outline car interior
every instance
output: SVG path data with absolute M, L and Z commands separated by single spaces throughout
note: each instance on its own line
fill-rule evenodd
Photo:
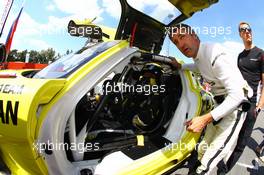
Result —
M 85 144 L 91 144 L 99 143 L 100 149 L 85 150 L 83 160 L 99 159 L 112 152 L 117 151 L 121 151 L 133 159 L 137 159 L 166 146 L 172 142 L 163 137 L 171 119 L 176 111 L 182 92 L 182 87 L 180 75 L 169 64 L 149 59 L 152 55 L 151 54 L 144 57 L 132 57 L 129 63 L 123 67 L 122 71 L 114 71 L 104 76 L 103 80 L 95 85 L 92 89 L 83 96 L 75 108 L 74 116 L 76 135 L 85 132 Z M 71 133 L 68 125 L 65 130 L 65 143 L 71 143 Z M 137 136 L 144 135 L 144 146 L 138 146 Z M 67 156 L 70 161 L 75 161 L 72 151 L 69 148 L 66 152 Z

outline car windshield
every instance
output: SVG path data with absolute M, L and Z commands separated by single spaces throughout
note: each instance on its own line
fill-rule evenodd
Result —
M 127 0 L 130 6 L 139 11 L 157 20 L 166 25 L 167 25 L 171 22 L 176 18 L 181 15 L 181 12 L 172 4 L 167 0 Z
M 108 42 L 105 42 L 96 44 L 92 46 L 88 46 L 84 47 L 80 50 L 73 54 L 68 55 L 59 59 L 48 66 L 36 74 L 33 78 L 43 78 L 50 79 L 61 78 L 65 78 L 72 74 L 74 72 L 83 65 L 89 61 L 103 52 L 117 44 L 120 41 L 112 41 Z

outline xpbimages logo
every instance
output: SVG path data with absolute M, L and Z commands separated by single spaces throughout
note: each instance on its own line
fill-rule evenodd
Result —
M 92 151 L 92 150 L 96 151 L 100 149 L 99 144 L 100 143 L 68 143 L 56 142 L 52 142 L 48 140 L 48 141 L 44 143 L 36 142 L 38 143 L 33 143 L 33 148 L 39 152 L 40 153 L 44 153 L 44 152 L 48 154 L 48 153 L 52 153 L 54 151 L 59 151 L 63 150 L 63 151 L 67 150 L 76 151 L 80 153 L 83 153 L 87 151 Z
M 103 86 L 103 94 L 109 95 L 107 94 L 112 93 L 137 93 L 145 95 L 156 94 L 164 93 L 166 91 L 165 89 L 165 85 L 151 85 L 147 84 L 143 85 L 139 84 L 135 85 L 132 85 L 124 83 L 115 83 L 111 84 L 109 83 Z
M 85 36 L 94 35 L 100 35 L 101 29 L 98 27 L 91 27 L 87 26 L 83 26 L 81 27 L 69 27 L 69 33 L 72 35 L 79 35 L 85 37 Z
M 179 26 L 175 27 L 166 27 L 165 29 L 165 33 L 171 36 L 172 36 L 176 34 L 190 34 L 194 33 L 198 35 L 208 35 L 214 38 L 218 36 L 220 36 L 231 35 L 232 33 L 231 26 L 208 26 L 198 27 L 194 26 L 190 28 L 182 27 L 180 23 Z
M 212 144 L 202 143 L 197 143 L 194 147 L 192 144 L 188 143 L 186 143 L 181 141 L 177 143 L 175 143 L 165 144 L 165 151 L 172 151 L 170 152 L 178 151 L 193 150 L 193 149 L 197 151 L 200 150 L 205 151 L 209 149 L 209 148 L 212 149 L 216 149 L 220 150 L 224 149 L 225 146 L 222 144 L 223 145 L 216 144 L 210 143 Z

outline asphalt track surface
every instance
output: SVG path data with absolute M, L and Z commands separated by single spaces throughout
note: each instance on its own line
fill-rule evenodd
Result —
M 227 175 L 264 175 L 264 164 L 257 156 L 254 151 L 255 147 L 264 139 L 264 112 L 262 111 L 257 118 L 253 131 L 250 138 L 248 138 L 247 146 L 246 147 L 241 156 L 234 167 L 233 168 Z M 172 175 L 187 175 L 188 171 L 188 167 L 187 169 L 185 163 L 182 167 L 175 171 Z M 215 175 L 217 175 L 216 171 L 210 174 Z M 264 151 L 262 151 L 262 155 L 264 156 Z

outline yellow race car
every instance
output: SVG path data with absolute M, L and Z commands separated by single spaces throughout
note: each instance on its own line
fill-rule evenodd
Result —
M 39 72 L 35 71 L 22 70 L 18 72 L 0 72 L 0 172 L 22 175 L 31 174 L 77 175 L 82 174 L 110 175 L 114 174 L 131 175 L 148 175 L 169 174 L 175 170 L 180 163 L 187 159 L 190 155 L 201 135 L 187 132 L 184 123 L 191 118 L 207 112 L 213 108 L 213 101 L 211 95 L 202 89 L 198 80 L 192 72 L 175 70 L 170 65 L 171 58 L 159 55 L 166 33 L 166 28 L 191 16 L 196 12 L 208 7 L 218 0 L 169 0 L 168 2 L 182 13 L 169 23 L 165 24 L 131 7 L 126 0 L 120 0 L 122 11 L 120 22 L 114 40 L 103 41 L 103 37 L 110 37 L 105 34 L 103 29 L 95 25 L 81 25 L 73 21 L 69 23 L 70 34 L 76 36 L 83 34 L 79 29 L 91 29 L 92 33 L 85 32 L 85 36 L 90 38 L 89 42 L 80 50 L 56 61 Z M 72 33 L 75 28 L 77 33 Z

